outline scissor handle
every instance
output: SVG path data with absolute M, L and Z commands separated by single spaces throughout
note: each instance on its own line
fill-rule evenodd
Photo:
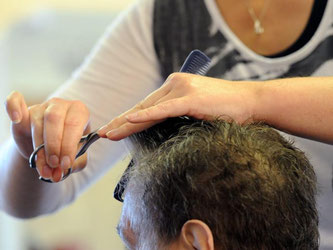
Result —
M 75 159 L 79 157 L 86 152 L 89 147 L 96 141 L 100 138 L 100 137 L 97 132 L 98 131 L 96 131 L 89 133 L 89 134 L 82 137 L 80 141 L 80 143 L 86 142 L 80 149 L 75 158 Z
M 98 131 L 95 131 L 88 134 L 89 135 L 82 136 L 79 143 L 84 143 L 82 147 L 80 149 L 75 157 L 75 159 L 76 159 L 85 153 L 89 147 L 90 146 L 97 140 L 100 138 L 100 137 L 97 132 Z M 36 163 L 35 158 L 38 152 L 43 148 L 44 148 L 45 144 L 41 144 L 43 145 L 38 146 L 31 155 L 29 159 L 29 162 L 30 168 L 36 169 Z M 69 168 L 67 173 L 64 175 L 60 181 L 62 181 L 68 177 L 72 172 L 72 168 Z M 39 179 L 46 182 L 50 183 L 54 183 L 50 180 L 48 180 L 42 177 L 39 178 Z
M 36 169 L 37 168 L 35 160 L 35 158 L 38 152 L 43 148 L 44 148 L 44 144 L 41 145 L 35 149 L 33 153 L 31 155 L 29 159 L 29 162 L 30 168 Z M 69 168 L 67 173 L 64 175 L 60 181 L 62 181 L 68 177 L 72 172 L 72 168 Z M 45 182 L 52 183 L 54 183 L 50 180 L 46 179 L 42 177 L 39 177 L 39 179 Z
M 34 152 L 30 155 L 29 160 L 30 169 L 31 168 L 36 169 L 37 166 L 36 165 L 35 158 L 38 152 L 43 148 L 44 148 L 44 144 L 43 144 L 39 146 L 33 151 Z

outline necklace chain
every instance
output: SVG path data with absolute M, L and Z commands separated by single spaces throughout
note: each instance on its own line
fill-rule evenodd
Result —
M 259 15 L 260 16 L 257 16 L 253 8 L 250 4 L 250 0 L 246 0 L 246 4 L 248 12 L 250 16 L 253 21 L 253 24 L 254 32 L 256 35 L 260 35 L 264 33 L 264 28 L 262 24 L 262 22 L 264 15 L 265 15 L 268 8 L 268 6 L 271 0 L 265 0 L 264 6 L 263 7 Z

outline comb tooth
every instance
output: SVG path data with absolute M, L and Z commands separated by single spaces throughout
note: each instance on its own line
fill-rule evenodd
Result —
M 202 75 L 206 74 L 209 68 L 209 63 L 205 62 L 199 62 L 201 63 L 195 62 L 194 62 L 190 64 L 186 70 L 187 73 L 199 74 Z
M 207 67 L 205 64 L 205 62 L 196 60 L 195 58 L 193 61 L 191 61 L 186 70 L 189 73 L 197 73 L 203 68 L 206 66 Z

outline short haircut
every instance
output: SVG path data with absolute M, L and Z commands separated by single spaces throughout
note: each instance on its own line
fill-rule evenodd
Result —
M 191 219 L 199 219 L 206 223 L 213 232 L 215 249 L 318 249 L 319 242 L 318 223 L 318 214 L 316 208 L 316 178 L 313 168 L 304 154 L 273 129 L 263 124 L 252 124 L 241 126 L 235 123 L 218 120 L 214 121 L 201 121 L 190 118 L 179 117 L 169 119 L 143 132 L 133 135 L 130 139 L 134 147 L 134 166 L 129 173 L 129 185 L 135 192 L 136 202 L 143 220 L 137 226 L 141 236 L 154 235 L 157 241 L 165 245 L 177 239 L 185 222 Z

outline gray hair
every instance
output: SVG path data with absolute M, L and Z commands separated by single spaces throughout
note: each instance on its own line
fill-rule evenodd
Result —
M 137 227 L 140 232 L 140 238 L 153 234 L 156 242 L 166 245 L 177 239 L 185 222 L 191 219 L 199 219 L 206 223 L 213 233 L 216 249 L 319 249 L 318 217 L 315 198 L 316 192 L 316 178 L 313 169 L 305 155 L 273 129 L 263 124 L 252 124 L 244 126 L 219 120 L 208 122 L 191 119 L 173 118 L 129 138 L 134 146 L 133 153 L 136 165 L 129 173 L 129 183 L 128 190 L 133 190 L 142 219 Z

